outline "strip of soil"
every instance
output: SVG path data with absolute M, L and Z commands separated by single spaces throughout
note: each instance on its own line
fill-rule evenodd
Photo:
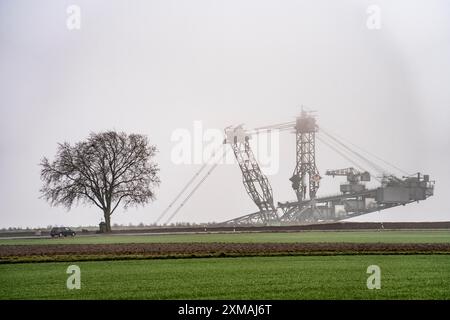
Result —
M 342 254 L 431 254 L 435 253 L 444 254 L 450 254 L 450 244 L 444 243 L 420 244 L 364 243 L 174 243 L 140 244 L 73 244 L 65 245 L 61 244 L 43 245 L 0 245 L 0 263 L 36 261 L 56 261 L 101 260 L 136 258 L 165 258 L 233 256 L 259 256 L 282 255 L 319 255 Z

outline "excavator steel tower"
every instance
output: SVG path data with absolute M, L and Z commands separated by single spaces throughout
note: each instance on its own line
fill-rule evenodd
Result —
M 317 130 L 316 120 L 311 114 L 303 110 L 302 111 L 300 117 L 297 118 L 295 127 L 296 141 L 296 164 L 293 175 L 290 180 L 299 202 L 307 199 L 307 189 L 309 192 L 309 199 L 313 200 L 319 187 L 320 177 L 315 160 L 315 134 Z

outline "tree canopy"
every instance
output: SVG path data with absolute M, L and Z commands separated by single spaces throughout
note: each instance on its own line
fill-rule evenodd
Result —
M 146 136 L 137 134 L 127 134 L 123 132 L 108 131 L 99 133 L 91 133 L 87 139 L 72 145 L 66 142 L 58 144 L 57 153 L 54 162 L 44 157 L 41 162 L 41 178 L 44 184 L 41 190 L 42 196 L 54 206 L 61 205 L 69 209 L 75 204 L 82 203 L 88 203 L 93 204 L 102 210 L 105 219 L 107 232 L 111 230 L 110 217 L 121 204 L 125 208 L 136 205 L 143 205 L 155 199 L 154 189 L 160 184 L 158 165 L 152 160 L 157 151 L 155 146 L 150 144 Z

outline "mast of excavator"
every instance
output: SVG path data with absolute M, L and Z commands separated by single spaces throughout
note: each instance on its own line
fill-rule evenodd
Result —
M 299 202 L 306 200 L 307 196 L 307 191 L 309 191 L 309 199 L 313 200 L 316 196 L 320 181 L 320 176 L 315 161 L 315 134 L 317 131 L 316 119 L 312 116 L 310 112 L 305 112 L 302 107 L 301 115 L 296 120 L 295 130 L 296 136 L 296 165 L 293 174 L 290 180 Z
M 274 203 L 273 198 L 272 190 L 267 178 L 262 172 L 251 149 L 249 141 L 251 136 L 243 130 L 242 125 L 234 128 L 229 128 L 225 130 L 226 139 L 225 143 L 230 144 L 242 173 L 243 183 L 248 194 L 257 206 L 260 212 L 261 221 L 268 223 L 268 222 L 278 220 Z

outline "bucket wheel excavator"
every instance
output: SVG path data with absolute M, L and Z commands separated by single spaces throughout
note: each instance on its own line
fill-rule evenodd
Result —
M 301 113 L 294 121 L 262 127 L 247 131 L 241 125 L 225 128 L 224 151 L 221 157 L 225 156 L 227 148 L 232 150 L 240 169 L 245 190 L 258 209 L 258 211 L 223 222 L 221 225 L 287 225 L 337 221 L 369 213 L 424 200 L 433 195 L 435 181 L 431 180 L 429 175 L 418 173 L 410 174 L 381 158 L 347 141 L 317 125 L 316 116 L 302 109 Z M 268 179 L 263 173 L 251 148 L 250 141 L 253 136 L 262 132 L 269 132 L 273 130 L 295 132 L 296 153 L 294 170 L 290 180 L 296 199 L 292 201 L 274 203 L 272 188 Z M 317 195 L 322 178 L 316 165 L 316 141 L 326 146 L 354 166 L 342 169 L 325 170 L 324 176 L 345 177 L 346 181 L 341 183 L 339 193 L 328 195 Z M 214 163 L 208 171 L 171 215 L 166 224 L 173 218 L 216 167 L 218 163 Z M 158 219 L 160 220 L 207 166 L 207 161 L 183 189 Z M 379 185 L 370 187 L 366 186 L 372 179 L 377 180 Z M 392 169 L 398 173 L 392 174 Z

